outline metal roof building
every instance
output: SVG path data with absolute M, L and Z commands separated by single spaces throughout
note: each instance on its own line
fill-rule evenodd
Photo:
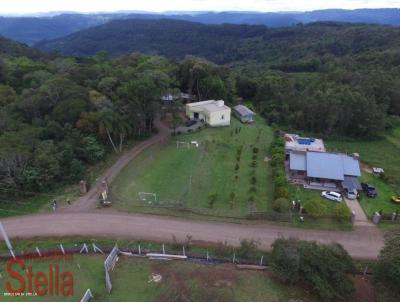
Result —
M 233 106 L 233 111 L 236 117 L 242 121 L 244 123 L 254 122 L 254 117 L 256 114 L 251 110 L 247 107 L 243 105 L 238 105 L 234 107 Z
M 341 154 L 322 152 L 308 152 L 304 153 L 296 152 L 291 152 L 289 164 L 290 170 L 305 171 L 307 176 L 308 177 L 326 179 L 340 181 L 344 181 L 346 176 L 359 177 L 361 173 L 358 160 L 345 154 Z

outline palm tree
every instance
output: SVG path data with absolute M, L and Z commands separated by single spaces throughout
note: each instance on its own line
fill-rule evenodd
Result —
M 99 112 L 98 118 L 99 130 L 100 134 L 102 134 L 106 133 L 109 140 L 115 152 L 118 153 L 118 149 L 117 149 L 112 137 L 115 131 L 115 127 L 116 123 L 118 120 L 118 118 L 114 111 L 110 109 L 103 109 L 103 110 Z

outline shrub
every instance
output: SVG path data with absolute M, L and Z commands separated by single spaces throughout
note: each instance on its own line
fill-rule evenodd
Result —
M 396 302 L 400 296 L 400 286 L 399 288 L 400 280 L 400 228 L 397 229 L 387 232 L 385 236 L 385 244 L 379 255 L 377 264 L 374 270 L 374 283 L 381 301 L 390 302 Z
M 218 195 L 215 193 L 211 193 L 208 197 L 209 201 L 208 204 L 210 209 L 212 209 L 217 199 Z
M 236 195 L 234 192 L 231 192 L 230 195 L 230 200 L 234 200 Z
M 284 162 L 284 154 L 283 152 L 281 153 L 276 153 L 271 155 L 271 165 L 274 167 L 282 166 Z
M 253 187 L 250 187 L 249 192 L 250 193 L 255 193 L 257 190 L 255 186 L 251 186 Z
M 257 161 L 252 161 L 251 166 L 252 168 L 253 166 L 253 168 L 257 166 Z
M 255 176 L 252 176 L 251 179 L 250 183 L 254 185 L 257 183 L 257 180 Z
M 333 215 L 337 218 L 341 220 L 344 219 L 350 219 L 351 215 L 352 214 L 350 209 L 349 209 L 345 203 L 339 203 L 341 204 L 337 204 L 333 210 Z
M 253 153 L 256 154 L 259 152 L 259 148 L 255 147 L 253 149 Z
M 275 187 L 274 194 L 275 199 L 281 198 L 285 198 L 287 199 L 289 195 L 288 188 L 286 187 L 282 187 L 282 186 L 280 187 Z
M 289 208 L 290 208 L 290 204 L 288 199 L 284 198 L 278 198 L 273 201 L 271 205 L 273 210 L 280 213 L 284 213 L 288 212 Z
M 318 199 L 309 199 L 311 200 L 307 200 L 304 204 L 304 207 L 309 215 L 313 217 L 319 217 L 323 216 L 327 214 L 327 204 L 324 202 Z
M 347 274 L 355 268 L 351 258 L 345 250 L 339 244 L 323 245 L 315 242 L 303 241 L 291 238 L 292 239 L 278 238 L 273 244 L 270 259 L 273 275 L 278 279 L 283 282 L 296 285 L 305 285 L 310 288 L 323 299 L 342 299 L 350 295 L 354 290 L 352 281 Z
M 274 178 L 274 185 L 277 187 L 284 187 L 288 185 L 287 180 L 285 175 L 279 175 Z
M 239 170 L 239 166 L 238 162 L 235 166 L 235 170 L 238 171 Z
M 241 158 L 240 156 L 237 156 L 236 159 L 237 162 L 240 162 Z
M 254 240 L 250 240 L 244 239 L 245 240 L 241 240 L 240 245 L 236 252 L 236 256 L 243 259 L 255 258 L 255 257 L 257 254 L 259 242 L 258 242 Z
M 226 242 L 218 242 L 217 245 L 214 250 L 215 255 L 220 256 L 227 257 L 231 257 L 234 251 L 234 248 L 228 245 L 229 244 L 225 241 Z
M 257 160 L 257 155 L 255 153 L 252 157 L 252 160 Z

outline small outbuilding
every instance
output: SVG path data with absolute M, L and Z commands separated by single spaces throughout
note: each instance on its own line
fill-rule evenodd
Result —
M 254 119 L 256 114 L 247 107 L 243 105 L 238 105 L 234 107 L 233 108 L 233 112 L 236 117 L 243 123 L 250 123 L 254 122 Z
M 186 104 L 186 115 L 190 120 L 194 120 L 203 122 L 213 127 L 224 126 L 229 126 L 230 124 L 231 108 L 225 105 L 223 100 L 207 100 L 209 101 L 196 102 L 194 103 Z

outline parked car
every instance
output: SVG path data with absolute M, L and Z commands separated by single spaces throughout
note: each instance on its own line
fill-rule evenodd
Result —
M 324 191 L 321 193 L 321 197 L 328 199 L 333 201 L 340 202 L 342 201 L 342 197 L 339 193 L 331 191 Z
M 348 190 L 346 191 L 346 195 L 348 199 L 353 200 L 357 199 L 358 195 L 358 193 L 356 189 L 351 189 L 353 190 Z
M 194 125 L 195 123 L 196 125 L 196 120 L 187 120 L 185 124 L 187 126 L 185 127 L 190 127 Z
M 366 183 L 361 183 L 361 186 L 363 190 L 368 197 L 375 198 L 377 196 L 377 192 L 374 186 L 370 184 Z

